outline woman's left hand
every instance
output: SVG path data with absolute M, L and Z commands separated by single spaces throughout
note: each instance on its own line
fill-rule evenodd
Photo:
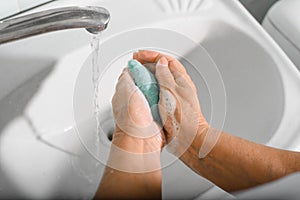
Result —
M 163 132 L 160 127 L 153 119 L 149 105 L 145 97 L 135 84 L 127 69 L 125 69 L 119 78 L 112 101 L 113 111 L 116 124 L 115 132 L 113 138 L 110 159 L 112 164 L 122 168 L 126 168 L 125 171 L 129 168 L 134 171 L 135 169 L 138 170 L 153 171 L 160 167 L 160 153 L 165 141 Z M 137 162 L 149 163 L 149 165 L 142 166 Z M 136 162 L 135 165 L 129 162 Z M 125 159 L 118 159 L 121 157 Z

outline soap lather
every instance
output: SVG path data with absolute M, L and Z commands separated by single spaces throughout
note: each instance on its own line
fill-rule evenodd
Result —
M 131 75 L 134 81 L 137 86 L 142 92 L 146 98 L 149 104 L 153 118 L 156 122 L 161 123 L 161 121 L 158 108 L 159 96 L 159 85 L 157 80 L 155 76 L 145 67 L 139 62 L 136 60 L 130 60 L 128 63 L 128 68 Z

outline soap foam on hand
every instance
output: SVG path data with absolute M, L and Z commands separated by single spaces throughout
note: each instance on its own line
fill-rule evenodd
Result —
M 176 119 L 175 116 L 176 107 L 177 105 L 176 100 L 172 94 L 172 93 L 167 90 L 168 89 L 161 88 L 161 103 L 165 110 L 166 110 L 167 114 L 171 121 L 171 127 L 172 129 L 170 130 L 173 134 L 172 142 L 168 141 L 169 143 L 167 147 L 167 150 L 171 153 L 175 153 L 176 151 L 176 149 L 179 145 L 178 136 L 180 127 L 179 127 L 180 125 Z
M 131 60 L 128 62 L 128 66 L 129 72 L 138 88 L 140 89 L 146 98 L 150 106 L 152 115 L 155 121 L 160 123 L 161 125 L 161 121 L 158 108 L 159 96 L 159 85 L 157 80 L 155 76 L 145 67 L 139 62 L 136 60 Z

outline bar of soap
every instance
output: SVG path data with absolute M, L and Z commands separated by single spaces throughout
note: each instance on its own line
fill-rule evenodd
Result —
M 151 109 L 152 115 L 154 120 L 160 123 L 161 123 L 161 121 L 158 108 L 159 96 L 159 86 L 158 82 L 156 78 L 149 70 L 136 60 L 130 60 L 128 63 L 129 72 L 138 88 L 140 89 L 146 98 L 148 102 Z

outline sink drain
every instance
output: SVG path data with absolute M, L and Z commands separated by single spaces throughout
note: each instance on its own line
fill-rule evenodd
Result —
M 112 111 L 112 108 L 110 108 L 102 112 L 101 113 L 99 119 L 100 117 L 100 128 L 103 129 L 99 132 L 105 136 L 104 139 L 108 142 L 110 143 L 111 142 L 113 138 L 113 134 L 115 129 L 115 124 Z
M 109 141 L 112 141 L 113 137 L 113 131 L 108 133 L 107 132 L 107 137 Z

